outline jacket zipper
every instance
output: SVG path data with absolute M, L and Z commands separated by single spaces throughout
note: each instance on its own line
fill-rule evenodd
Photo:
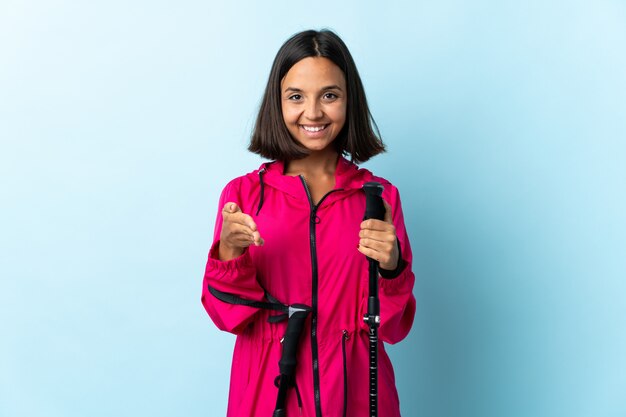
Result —
M 298 175 L 303 185 L 310 204 L 310 245 L 312 268 L 312 297 L 311 328 L 311 340 L 313 373 L 314 398 L 316 413 L 316 417 L 322 417 L 320 389 L 319 366 L 319 361 L 317 339 L 317 316 L 318 294 L 318 268 L 317 261 L 316 238 L 317 211 L 320 206 L 327 196 L 336 191 L 340 191 L 340 189 L 332 190 L 325 194 L 315 206 L 303 175 Z
M 344 387 L 344 398 L 343 417 L 347 417 L 348 393 L 348 376 L 347 367 L 346 346 L 346 342 L 349 338 L 349 334 L 347 330 L 343 329 L 342 342 L 343 367 Z

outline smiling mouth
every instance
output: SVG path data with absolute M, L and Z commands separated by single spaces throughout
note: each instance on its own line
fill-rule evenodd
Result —
M 327 123 L 326 125 L 308 126 L 304 125 L 300 125 L 305 131 L 309 132 L 314 133 L 322 131 L 328 127 L 329 126 Z

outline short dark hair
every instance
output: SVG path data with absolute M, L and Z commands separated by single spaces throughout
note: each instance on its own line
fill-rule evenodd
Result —
M 370 113 L 363 85 L 352 57 L 345 43 L 331 30 L 307 30 L 294 35 L 283 44 L 275 57 L 261 104 L 248 150 L 269 159 L 285 161 L 304 158 L 310 152 L 292 138 L 283 120 L 281 98 L 281 81 L 294 64 L 307 57 L 323 57 L 329 59 L 342 70 L 346 80 L 347 98 L 346 122 L 332 144 L 340 155 L 350 155 L 352 161 L 356 163 L 364 162 L 385 150 L 378 128 Z

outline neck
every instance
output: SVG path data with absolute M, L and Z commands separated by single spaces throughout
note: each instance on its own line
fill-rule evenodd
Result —
M 334 150 L 330 152 L 318 153 L 313 153 L 302 159 L 287 161 L 285 164 L 285 169 L 284 173 L 287 175 L 303 175 L 307 178 L 325 176 L 334 176 L 339 156 Z

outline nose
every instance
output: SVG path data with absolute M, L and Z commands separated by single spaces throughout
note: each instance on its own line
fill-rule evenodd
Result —
M 307 102 L 305 110 L 305 117 L 310 120 L 318 120 L 323 117 L 323 113 L 321 105 L 318 100 L 311 100 Z

